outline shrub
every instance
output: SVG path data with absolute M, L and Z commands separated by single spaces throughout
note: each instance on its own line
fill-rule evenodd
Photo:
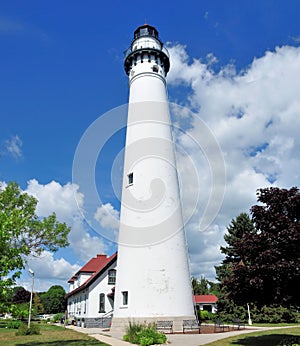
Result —
M 27 325 L 28 324 L 22 324 L 19 328 L 17 332 L 16 333 L 17 336 L 32 335 L 38 335 L 40 334 L 40 330 L 39 326 L 35 324 L 31 324 L 29 329 Z
M 224 308 L 223 310 L 218 312 L 217 315 L 221 320 L 229 322 L 233 320 L 233 318 L 239 318 L 241 321 L 246 322 L 248 319 L 248 315 L 247 308 L 246 306 L 242 306 L 234 305 L 233 303 L 229 303 L 231 304 L 228 304 L 226 310 Z M 253 317 L 252 314 L 252 307 L 251 310 L 251 317 Z
M 292 323 L 297 322 L 297 312 L 292 308 L 287 308 L 277 305 L 273 305 L 269 306 L 265 306 L 261 307 L 252 306 L 250 307 L 251 313 L 251 318 L 254 323 Z M 225 321 L 232 321 L 233 317 L 237 317 L 244 322 L 248 321 L 248 313 L 246 307 L 238 306 L 231 306 L 230 311 L 223 311 L 218 313 L 219 318 Z
M 198 310 L 198 317 L 200 321 L 203 321 L 214 320 L 216 316 L 217 315 L 213 313 L 205 310 Z
M 207 320 L 209 315 L 208 311 L 204 310 L 199 310 L 199 317 L 201 321 Z
M 129 322 L 129 326 L 126 329 L 126 333 L 123 337 L 123 340 L 128 342 L 137 344 L 138 339 L 137 334 L 142 330 L 144 326 L 142 324 L 138 323 L 133 323 Z
M 6 324 L 6 327 L 10 329 L 19 329 L 20 327 L 23 323 L 19 320 L 10 320 L 12 321 L 8 321 Z
M 149 325 L 147 326 L 137 323 L 130 323 L 126 330 L 126 334 L 123 336 L 123 340 L 126 341 L 143 346 L 147 346 L 157 344 L 163 344 L 166 342 L 167 338 L 163 333 L 157 331 L 153 325 Z
M 252 320 L 259 323 L 290 323 L 297 322 L 297 316 L 296 312 L 292 309 L 291 308 L 289 309 L 281 306 L 273 305 L 271 306 L 263 306 L 261 309 L 255 308 L 252 309 Z
M 60 322 L 63 317 L 64 319 L 64 314 L 62 313 L 57 313 L 53 316 L 52 321 L 55 323 Z

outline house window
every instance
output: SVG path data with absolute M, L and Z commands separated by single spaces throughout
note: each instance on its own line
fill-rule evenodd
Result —
M 99 296 L 99 313 L 104 313 L 105 311 L 105 294 L 103 293 L 102 292 Z
M 86 310 L 87 300 L 87 296 L 85 293 L 84 306 L 84 314 L 86 314 Z
M 116 270 L 114 269 L 112 269 L 108 271 L 108 284 L 110 284 L 114 285 L 116 281 Z
M 128 176 L 128 184 L 131 185 L 133 184 L 133 173 L 129 173 Z
M 123 298 L 123 305 L 128 305 L 128 291 L 124 291 L 122 292 Z

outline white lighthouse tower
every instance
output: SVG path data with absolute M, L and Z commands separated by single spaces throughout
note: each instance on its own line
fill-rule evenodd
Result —
M 172 135 L 166 86 L 166 78 L 170 65 L 168 52 L 159 38 L 157 29 L 146 24 L 135 29 L 133 42 L 125 54 L 124 67 L 129 79 L 130 90 L 124 166 L 118 250 L 117 275 L 114 304 L 114 314 L 111 329 L 124 329 L 131 322 L 151 323 L 160 320 L 173 320 L 174 330 L 182 330 L 182 320 L 187 319 L 195 319 L 187 250 L 182 214 L 178 180 Z

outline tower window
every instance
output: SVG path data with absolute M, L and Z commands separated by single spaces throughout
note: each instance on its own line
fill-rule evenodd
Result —
M 129 173 L 128 176 L 128 184 L 131 185 L 133 184 L 133 173 Z
M 158 73 L 159 71 L 159 69 L 157 65 L 154 65 L 152 68 L 153 72 L 154 72 Z
M 105 311 L 105 294 L 103 293 L 102 292 L 99 296 L 99 313 L 104 313 Z
M 123 298 L 123 305 L 128 305 L 128 291 L 124 291 L 122 292 Z

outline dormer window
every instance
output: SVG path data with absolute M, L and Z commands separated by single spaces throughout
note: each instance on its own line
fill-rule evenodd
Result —
M 116 281 L 116 270 L 114 269 L 112 269 L 108 271 L 108 284 L 113 285 L 115 285 Z

